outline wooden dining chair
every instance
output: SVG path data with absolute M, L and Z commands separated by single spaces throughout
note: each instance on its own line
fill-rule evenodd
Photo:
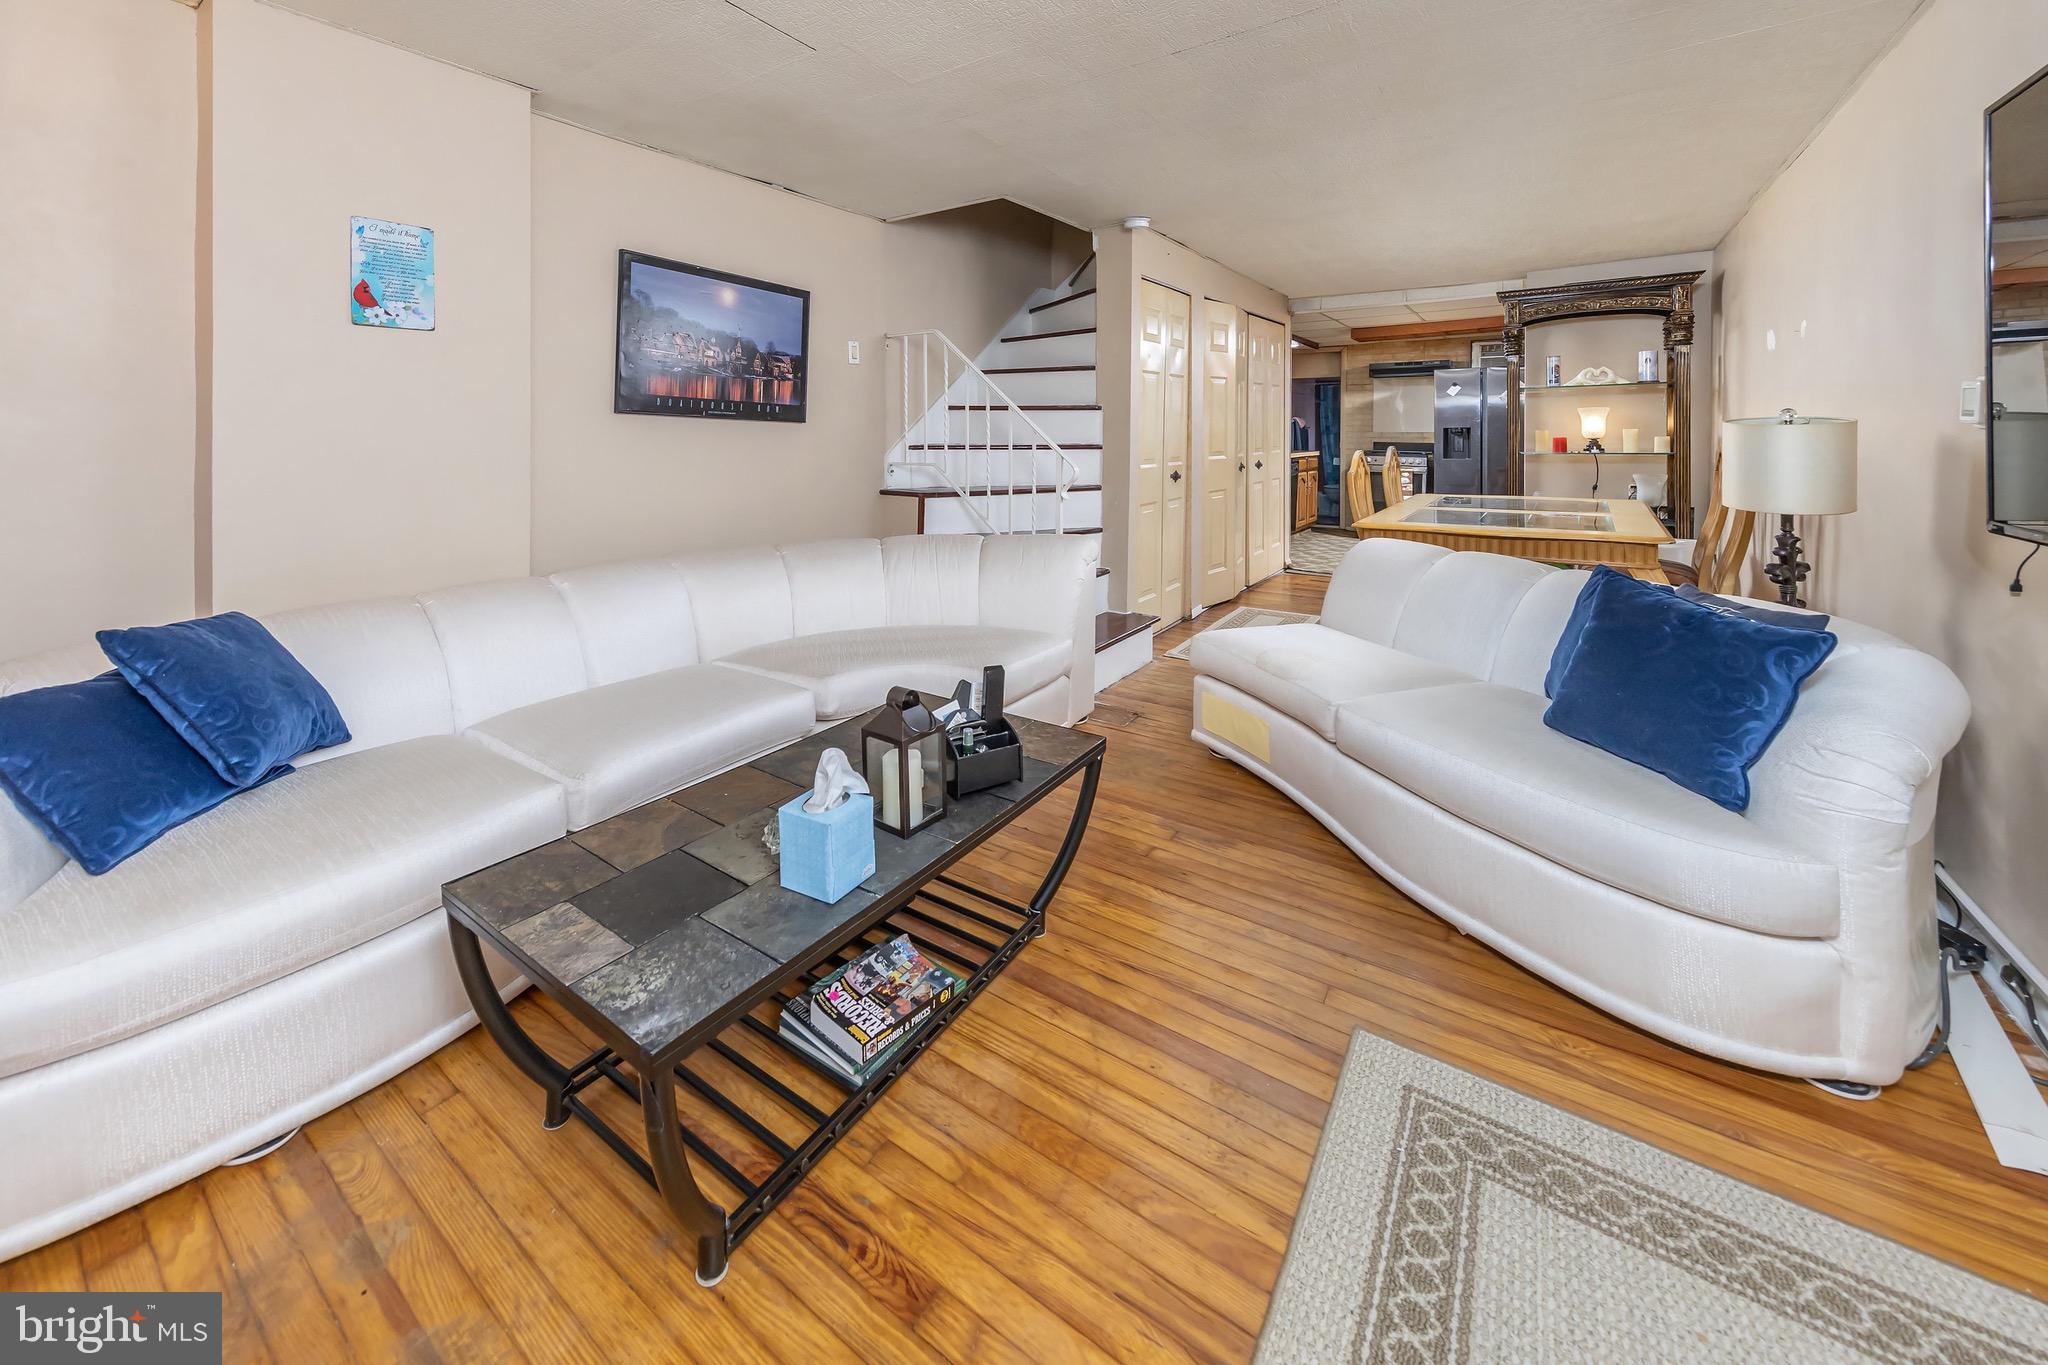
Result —
M 1659 566 L 1673 584 L 1692 583 L 1707 593 L 1726 594 L 1739 593 L 1742 566 L 1751 545 L 1755 518 L 1754 510 L 1731 509 L 1722 504 L 1722 460 L 1717 450 L 1713 471 L 1710 496 L 1695 539 L 1676 541 L 1659 549 Z
M 1355 450 L 1345 470 L 1344 486 L 1350 521 L 1354 524 L 1372 515 L 1374 508 L 1371 490 L 1372 478 L 1364 450 Z
M 1383 458 L 1379 477 L 1382 493 L 1383 508 L 1390 508 L 1405 500 L 1408 495 L 1405 488 L 1406 476 L 1397 454 L 1390 449 Z

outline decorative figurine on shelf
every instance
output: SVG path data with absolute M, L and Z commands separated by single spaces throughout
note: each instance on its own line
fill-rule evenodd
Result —
M 782 887 L 826 903 L 835 903 L 875 873 L 876 866 L 873 803 L 866 781 L 852 767 L 843 750 L 828 747 L 819 757 L 812 790 L 785 803 L 778 811 L 779 879 Z
M 1608 385 L 1620 382 L 1614 371 L 1606 366 L 1583 368 L 1566 386 Z
M 874 799 L 874 825 L 900 837 L 909 837 L 945 815 L 945 759 L 948 742 L 944 728 L 936 722 L 918 693 L 910 687 L 893 687 L 883 708 L 861 730 L 863 770 Z

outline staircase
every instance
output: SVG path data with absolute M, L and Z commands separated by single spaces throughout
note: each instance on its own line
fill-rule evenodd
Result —
M 1100 535 L 1103 527 L 1103 416 L 1097 397 L 1094 265 L 1092 259 L 1065 283 L 1034 293 L 979 355 L 971 357 L 935 330 L 888 336 L 895 438 L 886 458 L 882 495 L 917 500 L 919 533 Z M 1113 625 L 1098 619 L 1098 687 L 1104 687 L 1149 660 L 1152 627 L 1118 615 Z M 1097 612 L 1108 618 L 1109 569 L 1097 569 Z

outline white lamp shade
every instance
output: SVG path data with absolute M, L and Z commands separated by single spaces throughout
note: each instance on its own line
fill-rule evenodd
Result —
M 1577 409 L 1581 422 L 1581 434 L 1586 439 L 1605 439 L 1608 407 L 1582 407 Z
M 1759 512 L 1810 515 L 1847 513 L 1855 510 L 1857 422 L 1848 419 L 1795 417 L 1788 421 L 1783 413 L 1775 417 L 1728 420 L 1722 427 L 1722 501 L 1728 507 Z

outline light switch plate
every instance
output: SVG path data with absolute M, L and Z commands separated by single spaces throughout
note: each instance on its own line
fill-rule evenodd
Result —
M 847 347 L 848 363 L 857 366 L 860 362 L 860 348 L 858 340 L 848 340 Z
M 1958 418 L 1961 422 L 1979 425 L 1983 424 L 1983 391 L 1984 383 L 1982 378 L 1964 382 L 1961 386 L 1961 391 Z

